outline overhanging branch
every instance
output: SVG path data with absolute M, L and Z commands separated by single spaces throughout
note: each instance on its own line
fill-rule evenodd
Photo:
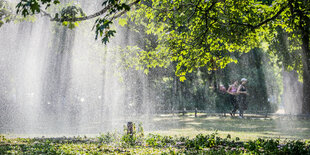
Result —
M 99 11 L 95 13 L 88 16 L 81 17 L 75 18 L 64 19 L 62 18 L 53 18 L 51 14 L 48 13 L 41 9 L 41 13 L 42 12 L 44 16 L 48 16 L 51 20 L 51 21 L 62 22 L 66 21 L 69 22 L 74 22 L 88 20 L 102 15 L 107 12 L 107 11 L 113 7 L 113 5 L 111 4 L 107 5 L 106 7 Z M 139 0 L 137 0 L 133 2 L 128 5 L 129 7 L 133 7 L 131 6 L 135 5 L 141 1 Z M 128 11 L 125 11 L 127 10 L 123 11 L 114 17 L 112 18 L 114 19 L 119 17 Z
M 286 9 L 288 5 L 286 5 L 280 9 L 277 13 L 278 14 L 276 14 L 272 17 L 268 19 L 267 19 L 260 23 L 253 27 L 256 28 L 257 28 L 269 22 L 270 21 L 274 20 L 275 19 Z
M 126 10 L 125 10 L 121 12 L 114 16 L 113 16 L 111 20 L 115 19 L 120 17 L 128 11 Z M 137 2 L 138 4 L 140 0 L 138 0 L 128 5 L 129 7 L 133 7 L 132 6 L 137 4 Z
M 105 8 L 104 8 L 98 12 L 95 13 L 91 15 L 82 17 L 74 18 L 67 19 L 57 18 L 52 18 L 51 21 L 63 22 L 65 21 L 70 22 L 74 22 L 88 20 L 99 16 L 103 14 L 109 10 L 112 6 L 112 4 L 107 5 Z
M 284 6 L 273 16 L 272 17 L 265 20 L 260 23 L 259 23 L 256 25 L 254 25 L 246 23 L 241 23 L 230 21 L 231 24 L 234 24 L 248 27 L 252 29 L 254 29 L 258 28 L 263 25 L 275 19 L 287 8 L 288 4 Z

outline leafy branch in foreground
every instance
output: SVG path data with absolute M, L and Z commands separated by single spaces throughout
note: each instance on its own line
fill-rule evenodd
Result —
M 75 6 L 68 6 L 62 9 L 61 12 L 52 14 L 47 12 L 46 10 L 53 5 L 59 5 L 61 1 L 57 0 L 22 0 L 16 5 L 17 10 L 17 14 L 20 13 L 25 17 L 31 15 L 42 13 L 43 15 L 48 17 L 52 21 L 58 22 L 65 26 L 68 26 L 68 28 L 72 29 L 78 25 L 78 22 L 92 19 L 97 18 L 93 28 L 95 31 L 96 35 L 95 39 L 97 39 L 100 35 L 102 43 L 106 44 L 109 40 L 110 37 L 114 36 L 115 30 L 110 30 L 110 24 L 112 24 L 115 19 L 121 17 L 125 12 L 129 11 L 132 6 L 140 2 L 140 0 L 131 1 L 127 2 L 128 1 L 124 2 L 120 0 L 105 0 L 102 4 L 102 9 L 99 11 L 89 15 L 87 15 L 83 12 L 82 8 Z
M 5 23 L 10 22 L 12 20 L 12 16 L 13 16 L 11 11 L 9 7 L 8 6 L 7 2 L 3 0 L 0 0 L 0 27 Z

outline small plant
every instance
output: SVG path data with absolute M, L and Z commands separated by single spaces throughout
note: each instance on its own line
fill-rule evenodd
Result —
M 111 144 L 111 143 L 115 142 L 116 138 L 117 139 L 116 135 L 117 137 L 116 133 L 112 133 L 108 132 L 107 134 L 102 134 L 98 137 L 98 141 L 101 143 L 107 144 Z
M 217 136 L 217 133 L 209 134 L 198 134 L 195 138 L 183 137 L 178 137 L 164 136 L 157 134 L 149 134 L 145 139 L 144 136 L 142 124 L 138 124 L 138 128 L 133 124 L 132 132 L 127 133 L 127 128 L 124 127 L 124 134 L 110 133 L 102 134 L 98 137 L 96 139 L 84 137 L 75 137 L 69 138 L 65 137 L 57 138 L 9 138 L 0 135 L 0 154 L 168 154 L 246 154 L 301 154 L 310 155 L 310 141 L 281 141 L 277 139 L 268 139 L 260 138 L 248 141 L 239 141 L 239 139 L 231 138 L 233 136 L 229 135 L 224 138 Z
M 185 143 L 186 147 L 189 148 L 199 149 L 200 150 L 204 148 L 210 148 L 214 147 L 218 145 L 222 145 L 226 140 L 227 139 L 223 140 L 222 138 L 216 136 L 217 133 L 212 133 L 214 134 L 208 135 L 198 134 L 195 138 L 191 140 L 187 140 Z
M 142 123 L 139 123 L 138 127 L 136 130 L 136 126 L 134 122 L 132 125 L 132 133 L 130 134 L 127 127 L 125 125 L 124 128 L 124 133 L 121 139 L 122 145 L 122 146 L 126 147 L 131 146 L 142 145 L 144 138 L 144 131 L 142 125 Z
M 7 139 L 2 135 L 0 135 L 0 143 L 4 143 Z
M 176 144 L 176 140 L 174 139 L 172 138 L 174 137 L 168 136 L 163 136 L 156 134 L 149 134 L 145 141 L 146 141 L 147 146 L 158 147 L 164 147 L 174 145 Z

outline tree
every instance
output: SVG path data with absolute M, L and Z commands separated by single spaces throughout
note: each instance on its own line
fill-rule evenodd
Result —
M 145 14 L 146 20 L 152 21 L 156 23 L 148 22 L 147 26 L 150 33 L 156 34 L 160 37 L 166 38 L 164 41 L 160 39 L 162 46 L 167 47 L 167 51 L 172 57 L 172 61 L 178 62 L 176 74 L 180 76 L 181 81 L 187 73 L 201 67 L 206 66 L 211 70 L 216 70 L 225 66 L 231 62 L 236 62 L 226 53 L 233 52 L 247 52 L 251 49 L 257 47 L 261 47 L 266 43 L 271 43 L 275 38 L 278 33 L 277 29 L 280 27 L 289 35 L 290 44 L 288 50 L 293 52 L 299 49 L 302 55 L 301 63 L 302 65 L 301 70 L 303 82 L 303 113 L 310 114 L 310 77 L 309 73 L 310 59 L 309 39 L 310 35 L 310 3 L 302 0 L 287 0 L 261 1 L 247 0 L 243 1 L 229 0 L 212 0 L 208 1 L 200 0 L 184 0 L 168 1 L 152 0 L 140 4 L 140 9 L 136 10 L 140 15 L 134 16 L 141 19 L 141 14 Z M 158 32 L 158 28 L 164 31 L 165 32 Z
M 302 78 L 303 84 L 303 96 L 302 113 L 306 114 L 310 114 L 310 46 L 309 48 L 310 40 L 309 41 L 310 33 L 310 6 L 309 2 L 300 0 L 289 0 L 286 4 L 285 9 L 278 20 L 279 24 L 282 29 L 279 30 L 279 26 L 276 32 L 276 38 L 273 40 L 279 44 L 277 45 L 285 45 L 277 48 L 280 48 L 282 52 L 275 53 L 280 57 L 284 58 L 283 61 L 283 65 L 289 70 L 293 69 L 297 70 Z
M 207 66 L 209 70 L 217 70 L 224 67 L 229 63 L 237 61 L 230 57 L 230 52 L 246 52 L 255 47 L 261 47 L 263 42 L 271 43 L 277 34 L 276 28 L 281 27 L 289 36 L 290 46 L 289 50 L 293 51 L 300 48 L 302 56 L 301 62 L 302 62 L 303 91 L 303 113 L 310 114 L 310 49 L 309 44 L 310 30 L 310 2 L 303 0 L 246 0 L 242 1 L 232 0 L 176 0 L 172 1 L 164 0 L 149 0 L 141 2 L 137 0 L 127 3 L 122 1 L 112 0 L 107 0 L 103 2 L 101 11 L 87 16 L 78 6 L 67 6 L 57 13 L 52 14 L 45 11 L 53 4 L 58 4 L 60 0 L 21 0 L 17 7 L 18 12 L 25 16 L 41 13 L 49 17 L 53 21 L 60 22 L 64 25 L 73 28 L 81 21 L 90 19 L 97 18 L 94 27 L 96 34 L 96 39 L 100 36 L 103 43 L 107 43 L 110 37 L 115 34 L 115 30 L 111 30 L 110 26 L 113 20 L 128 12 L 130 8 L 139 3 L 134 11 L 128 13 L 128 17 L 132 20 L 143 22 L 147 29 L 147 34 L 156 34 L 159 45 L 155 50 L 146 51 L 144 55 L 155 57 L 162 56 L 177 63 L 176 68 L 176 75 L 180 76 L 181 81 L 186 80 L 185 75 L 194 71 L 201 67 Z M 147 67 L 153 67 L 161 64 L 156 61 L 152 61 Z

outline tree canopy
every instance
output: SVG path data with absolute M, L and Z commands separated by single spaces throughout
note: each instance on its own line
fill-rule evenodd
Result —
M 171 60 L 177 62 L 176 74 L 184 81 L 185 74 L 201 67 L 206 66 L 211 70 L 215 70 L 219 68 L 225 67 L 228 63 L 237 61 L 230 57 L 230 52 L 247 52 L 251 49 L 258 47 L 265 48 L 269 46 L 270 53 L 278 59 L 279 65 L 283 65 L 288 69 L 295 69 L 299 72 L 304 84 L 304 106 L 303 104 L 304 113 L 309 113 L 310 109 L 310 98 L 309 94 L 310 86 L 310 77 L 309 73 L 310 59 L 309 39 L 310 19 L 310 5 L 307 1 L 297 0 L 287 0 L 261 1 L 247 0 L 243 1 L 227 0 L 223 1 L 217 0 L 212 0 L 208 1 L 198 0 L 193 1 L 189 0 L 165 1 L 154 0 L 150 1 L 143 1 L 131 15 L 129 19 L 133 21 L 137 24 L 145 25 L 147 32 L 158 36 L 159 45 L 166 47 L 165 53 L 169 53 Z M 284 49 L 281 45 L 285 44 Z
M 144 29 L 147 35 L 152 35 L 155 39 L 149 43 L 150 46 L 138 47 L 139 55 L 146 67 L 145 73 L 149 67 L 164 66 L 165 63 L 176 62 L 176 75 L 180 76 L 181 81 L 185 80 L 186 74 L 205 66 L 210 70 L 217 70 L 225 67 L 228 63 L 237 62 L 231 55 L 232 52 L 247 52 L 251 49 L 258 47 L 264 48 L 269 46 L 274 56 L 278 58 L 280 65 L 284 65 L 289 69 L 297 69 L 301 76 L 304 84 L 304 113 L 310 113 L 310 51 L 309 45 L 310 29 L 310 3 L 303 0 L 246 0 L 242 1 L 232 0 L 175 0 L 171 1 L 165 0 L 128 1 L 118 0 L 107 0 L 103 1 L 101 10 L 90 15 L 86 15 L 81 8 L 72 5 L 65 7 L 58 11 L 54 12 L 48 9 L 53 5 L 59 5 L 60 0 L 21 0 L 17 5 L 17 12 L 26 17 L 27 16 L 39 13 L 49 17 L 51 21 L 60 22 L 65 26 L 73 28 L 81 21 L 96 18 L 94 25 L 95 35 L 96 39 L 100 38 L 103 43 L 107 43 L 117 31 L 111 29 L 111 25 L 115 19 L 119 18 L 127 12 L 126 19 L 119 19 L 119 24 L 124 25 L 128 22 L 132 22 L 140 28 Z M 1 2 L 0 9 L 0 14 L 1 20 L 9 15 L 5 10 Z M 293 61 L 287 61 L 286 57 L 294 56 Z M 280 44 L 285 45 L 285 48 L 280 48 Z

